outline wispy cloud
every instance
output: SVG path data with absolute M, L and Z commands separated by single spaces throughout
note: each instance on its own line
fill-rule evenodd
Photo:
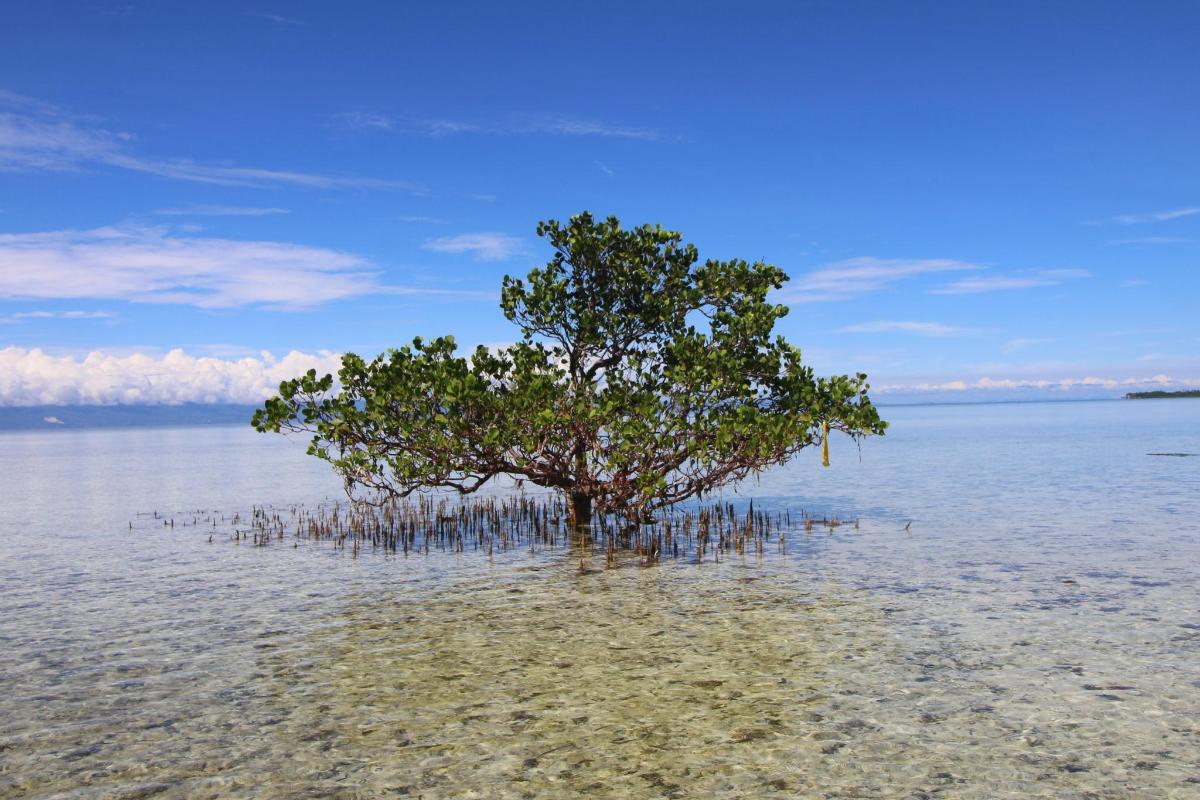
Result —
M 50 355 L 40 349 L 0 348 L 0 406 L 103 404 L 260 403 L 277 391 L 280 382 L 313 368 L 321 374 L 338 372 L 340 355 L 326 351 L 308 353 L 293 351 L 278 359 L 270 352 L 234 359 L 195 356 L 178 349 L 162 354 L 145 353 L 115 354 L 99 351 L 80 357 Z
M 1129 279 L 1125 280 L 1120 283 L 1120 288 L 1132 288 L 1146 285 L 1150 282 L 1144 279 L 1136 278 L 1134 279 Z
M 37 310 L 38 311 L 20 312 L 0 317 L 0 323 L 11 324 L 22 322 L 26 320 L 62 319 L 69 320 L 113 320 L 118 316 L 115 312 L 107 311 L 94 311 L 72 310 L 59 311 Z
M 610 176 L 615 174 L 614 170 L 610 167 L 604 163 L 598 160 L 594 160 L 593 164 L 603 173 Z
M 1073 390 L 1090 389 L 1130 391 L 1142 387 L 1165 388 L 1191 387 L 1200 386 L 1200 377 L 1190 378 L 1158 374 L 1147 377 L 1130 377 L 1120 378 L 1091 376 L 1044 379 L 1040 378 L 997 378 L 985 377 L 974 380 L 951 380 L 939 382 L 925 382 L 882 384 L 872 384 L 873 393 L 882 394 L 904 392 L 964 392 L 970 390 L 995 391 L 1046 390 L 1068 392 Z
M 392 130 L 397 123 L 394 119 L 381 114 L 359 111 L 349 111 L 334 114 L 333 119 L 335 126 L 354 130 L 372 130 L 383 131 Z
M 82 231 L 66 230 L 36 233 L 0 235 L 0 297 L 31 299 L 114 299 L 132 302 L 182 304 L 206 308 L 253 306 L 278 310 L 301 309 L 369 293 L 419 294 L 450 294 L 454 293 L 381 284 L 378 269 L 369 261 L 352 253 L 283 242 L 174 236 L 159 228 L 112 227 Z
M 1145 213 L 1119 215 L 1111 218 L 1112 222 L 1126 225 L 1167 221 L 1200 214 L 1200 207 L 1185 207 L 1174 209 Z
M 424 249 L 436 252 L 454 254 L 471 254 L 477 261 L 499 261 L 508 259 L 522 252 L 524 244 L 522 239 L 507 234 L 492 232 L 478 232 L 442 237 L 427 241 L 422 245 Z
M 666 141 L 679 139 L 653 128 L 615 124 L 597 119 L 558 114 L 545 114 L 514 117 L 499 122 L 477 122 L 453 119 L 394 116 L 371 111 L 355 110 L 333 114 L 333 123 L 336 127 L 362 131 L 397 131 L 431 137 L 441 137 L 466 134 L 514 136 L 525 135 L 544 135 L 611 138 L 650 141 Z
M 1039 278 L 1025 278 L 1005 276 L 987 276 L 977 278 L 965 279 L 954 282 L 946 286 L 930 290 L 931 294 L 947 295 L 964 294 L 975 294 L 1006 290 L 1030 288 L 1056 285 L 1056 281 Z
M 160 158 L 141 155 L 132 148 L 135 137 L 126 132 L 110 130 L 64 112 L 53 106 L 6 92 L 0 94 L 0 171 L 72 171 L 97 167 L 114 168 L 178 180 L 224 186 L 290 186 L 321 189 L 344 188 L 400 189 L 420 193 L 423 188 L 409 182 L 350 175 L 327 174 L 243 166 L 212 165 L 179 158 Z
M 956 295 L 977 294 L 998 291 L 1054 286 L 1069 280 L 1090 277 L 1090 271 L 1077 269 L 1042 270 L 1030 275 L 997 275 L 966 278 L 955 281 L 947 285 L 929 290 L 929 294 L 944 295 Z
M 400 119 L 393 121 L 389 128 L 398 128 L 408 132 L 433 137 L 438 137 L 468 133 L 508 133 L 512 132 L 503 129 L 486 127 L 472 123 L 445 119 Z
M 272 13 L 251 10 L 244 12 L 245 16 L 257 18 L 272 22 L 279 25 L 294 27 L 307 27 L 309 23 L 280 15 Z
M 1147 245 L 1163 245 L 1170 244 L 1187 243 L 1192 241 L 1191 239 L 1178 237 L 1150 236 L 1146 237 L 1112 240 L 1105 243 L 1110 246 Z
M 849 299 L 890 288 L 896 283 L 923 275 L 956 271 L 982 270 L 980 265 L 949 259 L 935 259 L 913 260 L 860 257 L 828 264 L 815 271 L 802 275 L 784 290 L 783 297 L 793 303 L 823 302 Z
M 448 220 L 436 217 L 423 215 L 408 215 L 397 217 L 398 221 L 408 224 L 448 224 Z
M 1092 273 L 1088 269 L 1072 268 L 1062 268 L 1058 269 L 1041 270 L 1037 274 L 1041 277 L 1052 280 L 1060 280 L 1083 279 L 1092 277 Z
M 424 193 L 424 187 L 408 182 L 349 175 L 341 175 L 280 170 L 251 167 L 231 167 L 204 165 L 187 160 L 158 160 L 141 158 L 120 154 L 113 154 L 99 161 L 108 165 L 167 178 L 215 185 L 248 187 L 285 185 L 318 189 L 353 188 L 395 189 Z
M 839 330 L 845 333 L 903 333 L 934 337 L 948 337 L 968 335 L 975 333 L 972 329 L 949 325 L 937 322 L 878 320 L 848 326 Z
M 514 133 L 545 133 L 570 136 L 590 136 L 657 141 L 668 138 L 664 133 L 653 129 L 638 127 L 616 125 L 596 120 L 556 115 L 549 115 L 513 127 Z
M 1002 348 L 1005 353 L 1008 353 L 1034 346 L 1051 343 L 1056 340 L 1049 338 L 1016 338 L 1006 342 Z
M 167 216 L 242 216 L 253 217 L 285 214 L 290 213 L 288 209 L 271 207 L 241 207 L 217 205 L 194 205 L 186 207 L 161 209 L 152 212 L 156 215 Z

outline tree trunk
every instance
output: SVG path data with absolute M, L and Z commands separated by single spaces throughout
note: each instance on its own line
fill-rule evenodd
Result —
M 568 514 L 568 523 L 573 528 L 583 528 L 589 526 L 592 518 L 592 499 L 590 495 L 578 492 L 571 492 L 569 496 L 570 504 Z

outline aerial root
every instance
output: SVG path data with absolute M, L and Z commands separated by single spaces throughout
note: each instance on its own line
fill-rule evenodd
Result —
M 632 554 L 642 565 L 668 560 L 718 561 L 727 556 L 764 555 L 769 548 L 786 553 L 788 531 L 802 530 L 807 535 L 819 529 L 831 534 L 845 522 L 835 517 L 813 517 L 802 511 L 797 518 L 789 509 L 765 511 L 753 505 L 741 511 L 731 503 L 716 503 L 686 510 L 672 509 L 634 522 L 617 515 L 597 514 L 587 526 L 569 525 L 565 503 L 559 498 L 521 496 L 466 499 L 426 497 L 376 504 L 336 501 L 315 506 L 295 505 L 284 508 L 254 506 L 248 516 L 196 511 L 183 516 L 179 528 L 205 528 L 210 540 L 224 527 L 231 541 L 265 547 L 284 542 L 326 542 L 355 556 L 368 551 L 407 555 L 437 553 L 502 553 L 525 548 L 532 553 L 555 549 L 578 549 L 581 559 L 588 553 L 603 554 L 607 564 L 615 566 Z M 138 515 L 170 529 L 176 528 L 176 518 L 155 512 Z

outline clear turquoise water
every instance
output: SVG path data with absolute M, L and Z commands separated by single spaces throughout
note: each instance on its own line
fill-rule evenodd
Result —
M 733 500 L 860 519 L 860 527 L 791 538 L 786 555 L 581 572 L 569 553 L 354 558 L 321 545 L 260 549 L 208 539 L 203 529 L 158 527 L 136 513 L 244 512 L 253 504 L 316 503 L 341 491 L 322 463 L 304 457 L 302 445 L 235 427 L 0 434 L 0 797 L 951 797 L 1200 797 L 1200 458 L 1149 457 L 1148 452 L 1200 452 L 1200 400 L 890 407 L 887 438 L 833 448 L 833 468 L 820 470 L 815 452 L 742 488 Z

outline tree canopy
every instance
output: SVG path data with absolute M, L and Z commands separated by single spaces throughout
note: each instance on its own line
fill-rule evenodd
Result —
M 258 431 L 303 431 L 313 435 L 309 452 L 332 463 L 351 493 L 395 499 L 429 487 L 472 493 L 496 476 L 506 475 L 565 493 L 572 522 L 587 523 L 595 510 L 638 520 L 669 505 L 704 494 L 788 460 L 805 447 L 826 443 L 830 430 L 856 437 L 883 433 L 886 426 L 869 400 L 866 375 L 818 377 L 802 363 L 800 350 L 771 333 L 788 308 L 767 300 L 788 278 L 780 268 L 761 262 L 700 260 L 696 248 L 675 232 L 649 225 L 625 229 L 614 216 L 600 221 L 586 212 L 563 223 L 545 220 L 536 229 L 555 251 L 550 261 L 524 278 L 504 277 L 501 296 L 502 313 L 521 330 L 520 342 L 500 349 L 477 348 L 469 357 L 459 355 L 454 338 L 419 339 L 368 361 L 352 353 L 345 354 L 337 379 L 311 371 L 288 382 L 253 415 Z

